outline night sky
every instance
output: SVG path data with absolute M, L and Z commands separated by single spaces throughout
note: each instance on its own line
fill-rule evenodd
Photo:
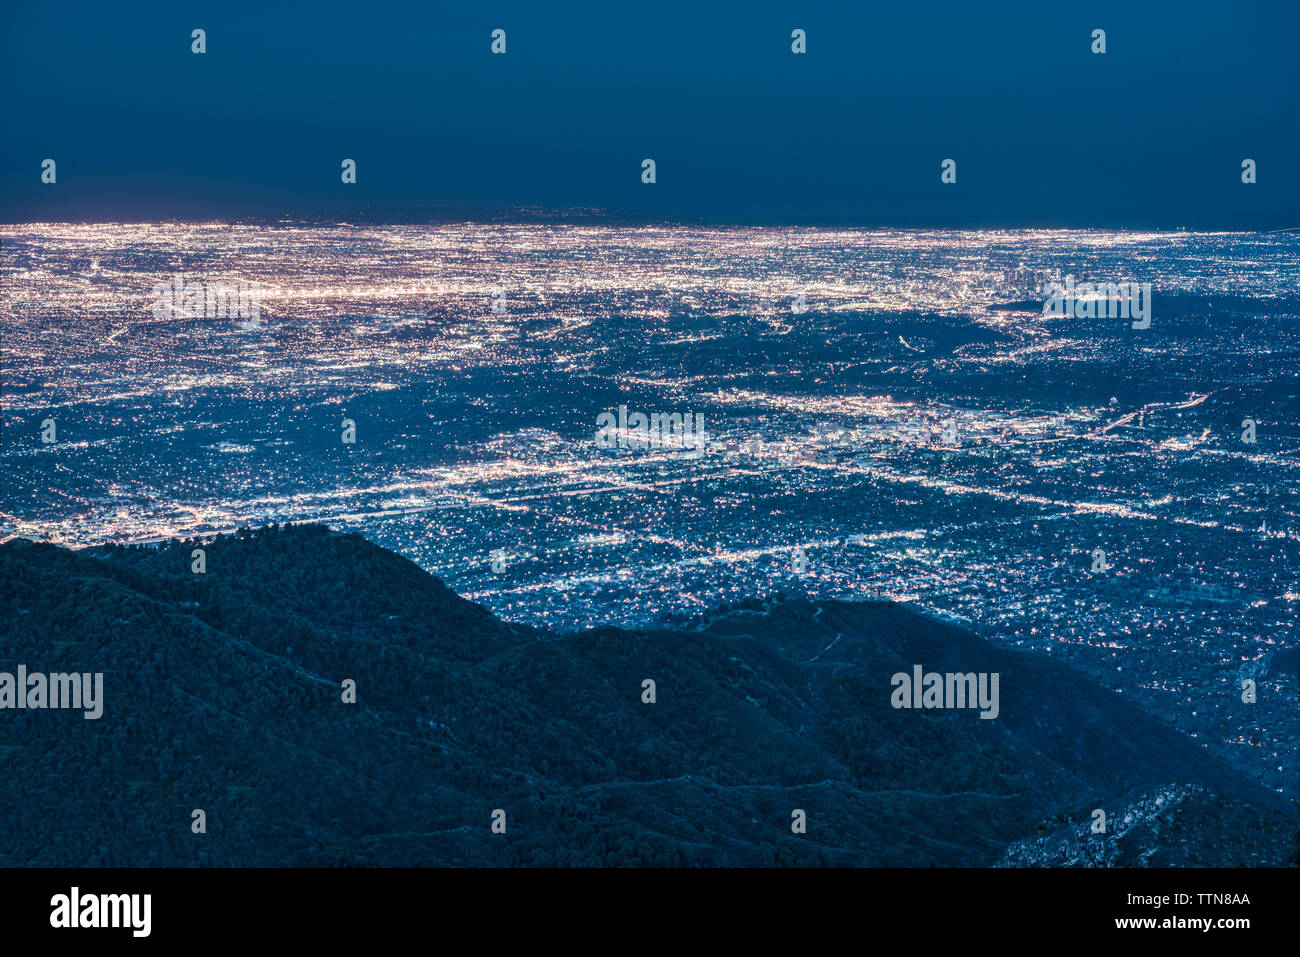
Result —
M 499 213 L 516 206 L 598 207 L 637 217 L 695 222 L 888 225 L 1275 228 L 1300 226 L 1300 4 L 1288 2 L 843 3 L 745 2 L 722 14 L 701 3 L 383 3 L 14 3 L 0 13 L 3 131 L 0 141 L 0 221 L 208 219 L 338 216 L 363 207 L 396 206 Z M 507 30 L 507 54 L 490 53 L 492 29 Z M 340 182 L 342 159 L 358 161 L 358 183 Z M 1257 160 L 1258 183 L 1241 183 L 1241 161 Z M 57 184 L 41 183 L 41 161 L 57 160 Z M 944 158 L 957 160 L 957 183 L 939 182 Z M 191 54 L 192 29 L 206 29 L 207 53 Z M 1106 29 L 1107 53 L 1091 54 L 1093 28 Z M 807 31 L 807 54 L 790 52 L 795 27 Z M 641 162 L 657 163 L 657 183 L 641 183 Z

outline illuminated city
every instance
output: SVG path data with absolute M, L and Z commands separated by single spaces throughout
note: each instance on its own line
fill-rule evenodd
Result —
M 78 546 L 196 536 L 271 523 L 326 522 L 404 554 L 507 621 L 571 631 L 599 624 L 685 623 L 712 607 L 778 593 L 834 598 L 887 597 L 974 628 L 992 642 L 1056 655 L 1191 735 L 1271 789 L 1294 797 L 1300 768 L 1294 689 L 1300 561 L 1300 389 L 1300 240 L 1294 235 L 1030 231 L 973 232 L 590 226 L 170 225 L 18 225 L 3 228 L 3 470 L 0 534 Z M 1152 284 L 1153 323 L 1139 331 L 1123 320 L 1043 317 L 1043 276 Z M 705 442 L 608 448 L 596 440 L 599 416 L 620 408 L 700 416 Z M 155 314 L 155 287 L 175 278 L 256 290 L 261 317 Z M 1241 674 L 1268 686 L 1247 723 L 1233 690 Z M 50 419 L 58 441 L 40 441 Z

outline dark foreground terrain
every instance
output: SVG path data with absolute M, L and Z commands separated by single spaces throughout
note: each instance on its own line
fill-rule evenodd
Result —
M 16 539 L 0 546 L 0 671 L 103 671 L 104 717 L 86 721 L 79 711 L 0 710 L 0 865 L 1068 865 L 1280 865 L 1295 859 L 1296 809 L 1212 756 L 1186 736 L 1057 662 L 996 647 L 974 635 L 885 603 L 812 602 L 785 597 L 720 610 L 684 627 L 559 634 L 504 624 L 407 560 L 355 536 L 299 525 L 228 536 L 206 545 L 207 574 L 190 573 L 191 543 L 75 551 Z M 894 710 L 889 677 L 916 664 L 927 670 L 1000 673 L 1000 715 L 981 721 L 976 710 Z M 1094 808 L 1107 813 L 1107 834 L 1088 832 Z M 807 833 L 791 833 L 792 810 L 806 811 Z M 192 810 L 206 811 L 207 834 L 192 833 Z M 506 811 L 506 834 L 491 832 L 493 809 Z M 344 679 L 356 680 L 357 703 L 342 701 Z M 656 703 L 642 703 L 643 680 L 656 682 Z

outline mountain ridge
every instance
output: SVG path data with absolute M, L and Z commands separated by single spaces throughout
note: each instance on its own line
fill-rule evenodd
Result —
M 78 551 L 16 539 L 0 545 L 6 596 L 0 607 L 0 671 L 17 662 L 42 670 L 105 671 L 105 716 L 97 722 L 61 712 L 0 712 L 0 750 L 11 826 L 0 840 L 0 862 L 27 865 L 688 865 L 982 865 L 1038 859 L 1024 849 L 1050 821 L 1086 820 L 1093 809 L 1137 806 L 1164 787 L 1190 787 L 1214 821 L 1179 820 L 1149 833 L 1158 845 L 1095 858 L 1214 865 L 1288 863 L 1297 819 L 1288 802 L 1250 781 L 1177 731 L 1055 661 L 1014 651 L 886 602 L 831 602 L 782 597 L 713 611 L 689 630 L 663 625 L 557 633 L 501 621 L 408 560 L 353 535 L 305 524 L 153 546 L 104 546 Z M 1001 715 L 991 722 L 969 712 L 891 708 L 889 677 L 916 664 L 930 671 L 1000 671 Z M 206 549 L 207 574 L 190 573 L 192 548 Z M 189 830 L 195 807 L 207 813 L 208 834 Z M 506 811 L 507 834 L 491 833 L 491 811 Z M 1235 821 L 1250 826 L 1239 843 L 1222 840 Z M 341 701 L 343 680 L 356 680 L 356 705 Z M 807 814 L 807 834 L 790 830 L 796 808 Z M 644 679 L 656 681 L 656 703 L 642 703 Z

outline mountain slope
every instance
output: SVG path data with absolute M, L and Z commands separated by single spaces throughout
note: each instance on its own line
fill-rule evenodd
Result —
M 1295 810 L 1204 752 L 1182 735 L 1059 664 L 1005 649 L 887 603 L 776 601 L 717 612 L 687 628 L 601 629 L 566 636 L 503 623 L 406 560 L 352 535 L 300 526 L 227 536 L 206 545 L 207 574 L 190 574 L 190 543 L 74 551 L 18 540 L 0 544 L 0 670 L 104 671 L 105 715 L 93 722 L 72 711 L 0 711 L 2 865 L 566 865 L 687 864 L 984 865 L 1035 859 L 1026 849 L 1052 821 L 1087 820 L 1092 808 L 1120 809 L 1161 788 L 1194 787 L 1197 805 L 1215 808 L 1212 820 L 1134 831 L 1122 862 L 1154 860 L 1210 865 L 1286 863 L 1294 846 Z M 936 671 L 999 671 L 1001 715 L 990 722 L 971 710 L 894 710 L 890 676 L 918 664 Z M 208 833 L 191 833 L 191 810 L 206 811 Z M 807 833 L 791 833 L 793 810 L 806 811 Z M 507 833 L 492 834 L 491 814 L 506 811 Z M 356 704 L 342 701 L 343 680 L 356 680 Z M 655 681 L 656 703 L 642 703 L 643 680 Z M 1082 862 L 1044 851 L 1037 856 L 1058 863 Z

